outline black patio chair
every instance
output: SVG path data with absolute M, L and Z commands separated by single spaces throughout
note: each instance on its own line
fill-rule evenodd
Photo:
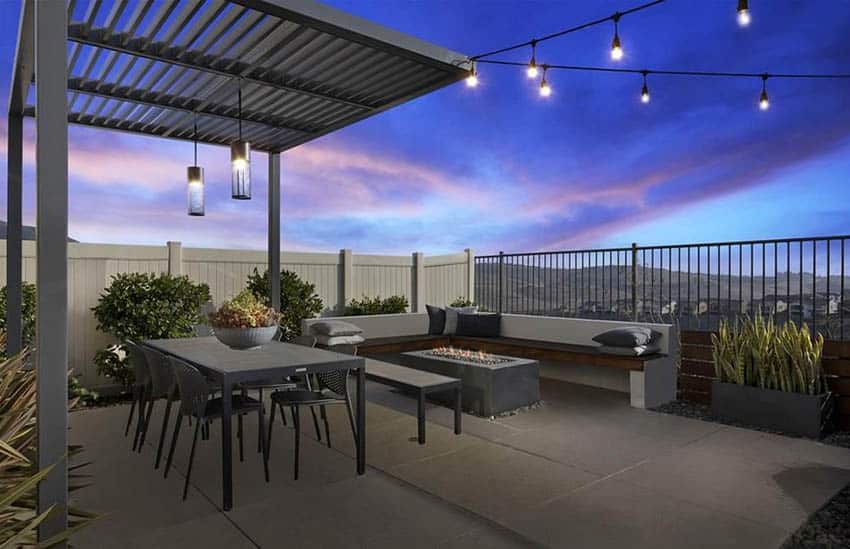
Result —
M 161 399 L 166 399 L 166 405 L 156 453 L 154 468 L 159 469 L 172 403 L 179 398 L 179 391 L 173 369 L 168 357 L 156 350 L 147 346 L 140 346 L 147 360 L 151 379 L 151 396 L 148 400 L 148 405 L 141 443 L 143 443 L 149 427 L 149 422 L 155 402 Z
M 270 453 L 270 445 L 272 429 L 275 417 L 275 405 L 279 408 L 282 416 L 284 412 L 284 407 L 290 407 L 293 420 L 295 436 L 294 480 L 298 480 L 299 470 L 300 446 L 300 414 L 299 409 L 304 406 L 319 406 L 325 429 L 326 446 L 331 447 L 330 432 L 325 407 L 329 405 L 345 405 L 356 447 L 358 434 L 356 429 L 348 386 L 348 378 L 349 370 L 335 370 L 315 374 L 318 381 L 318 390 L 300 390 L 278 391 L 271 395 L 272 406 L 267 439 L 269 450 L 265 455 L 268 460 Z M 356 346 L 349 345 L 334 346 L 333 351 L 349 354 L 356 355 L 357 351 Z
M 202 424 L 209 428 L 209 422 L 223 416 L 222 401 L 220 397 L 212 398 L 210 386 L 206 378 L 194 367 L 179 359 L 169 358 L 176 378 L 180 396 L 180 402 L 170 448 L 166 462 L 164 475 L 166 478 L 171 466 L 182 422 L 184 416 L 194 417 L 196 421 L 183 492 L 183 501 L 187 496 L 198 437 Z M 242 416 L 251 412 L 257 412 L 259 424 L 258 428 L 262 434 L 265 430 L 262 403 L 255 399 L 235 393 L 232 397 L 232 415 L 237 416 L 238 422 L 237 434 L 240 444 L 240 461 L 244 461 Z M 263 456 L 265 480 L 269 482 L 268 458 L 268 448 L 267 441 L 263 440 Z
M 146 357 L 141 347 L 132 340 L 129 340 L 124 343 L 128 353 L 128 359 L 133 370 L 134 378 L 132 388 L 133 398 L 129 414 L 125 428 L 125 437 L 128 436 L 134 413 L 138 414 L 132 448 L 133 452 L 140 446 L 139 442 L 144 424 L 144 418 L 145 398 L 150 389 L 151 382 L 150 371 L 148 366 Z

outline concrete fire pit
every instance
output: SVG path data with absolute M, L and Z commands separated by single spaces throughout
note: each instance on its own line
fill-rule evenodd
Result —
M 421 370 L 461 379 L 463 384 L 462 393 L 463 409 L 474 414 L 487 417 L 496 415 L 539 402 L 540 398 L 538 361 L 498 355 L 487 354 L 484 362 L 478 352 L 466 353 L 470 356 L 457 358 L 435 354 L 435 350 L 424 350 L 401 353 L 401 362 L 406 366 Z

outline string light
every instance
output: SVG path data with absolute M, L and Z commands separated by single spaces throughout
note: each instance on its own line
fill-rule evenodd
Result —
M 536 40 L 532 40 L 531 47 L 532 45 L 532 55 L 529 63 L 527 69 L 526 73 L 528 78 L 536 78 L 538 74 L 538 69 L 536 61 Z
M 552 93 L 552 89 L 546 77 L 548 66 L 543 64 L 543 72 L 540 87 L 540 92 L 541 97 L 549 97 Z
M 641 92 L 641 102 L 645 104 L 650 103 L 650 96 L 647 83 L 647 75 L 648 71 L 642 71 L 643 77 L 643 84 Z
M 465 79 L 467 87 L 472 88 L 478 86 L 479 82 L 476 63 L 472 61 L 472 69 L 470 75 Z
M 764 111 L 768 110 L 770 105 L 768 96 L 766 88 L 766 84 L 768 77 L 767 73 L 761 76 L 762 80 L 762 89 L 759 100 L 759 106 L 760 110 Z
M 751 21 L 751 17 L 748 5 L 748 0 L 738 0 L 737 13 L 737 19 L 739 26 L 744 27 L 749 25 Z
M 610 55 L 612 60 L 617 61 L 621 60 L 624 55 L 618 31 L 618 25 L 621 14 L 618 12 L 613 15 L 614 27 L 614 36 L 612 42 Z

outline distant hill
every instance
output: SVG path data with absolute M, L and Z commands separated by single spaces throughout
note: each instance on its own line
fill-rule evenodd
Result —
M 22 240 L 35 240 L 36 236 L 35 227 L 31 226 L 24 225 L 22 228 Z M 7 222 L 4 220 L 0 220 L 0 239 L 5 240 L 7 237 Z M 74 239 L 69 237 L 68 240 L 70 242 L 79 242 Z

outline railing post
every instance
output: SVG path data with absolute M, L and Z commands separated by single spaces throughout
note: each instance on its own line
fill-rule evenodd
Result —
M 632 249 L 631 282 L 631 291 L 632 293 L 631 298 L 633 317 L 634 321 L 638 321 L 637 300 L 637 259 L 638 255 L 637 250 L 637 243 L 633 242 L 631 247 Z
M 469 248 L 464 250 L 466 255 L 467 271 L 467 280 L 466 284 L 467 294 L 467 299 L 471 302 L 476 302 L 475 291 L 475 258 L 473 250 Z
M 499 252 L 498 275 L 498 306 L 497 311 L 502 314 L 503 306 L 503 290 L 502 292 L 503 284 L 503 258 L 504 254 L 502 250 Z

